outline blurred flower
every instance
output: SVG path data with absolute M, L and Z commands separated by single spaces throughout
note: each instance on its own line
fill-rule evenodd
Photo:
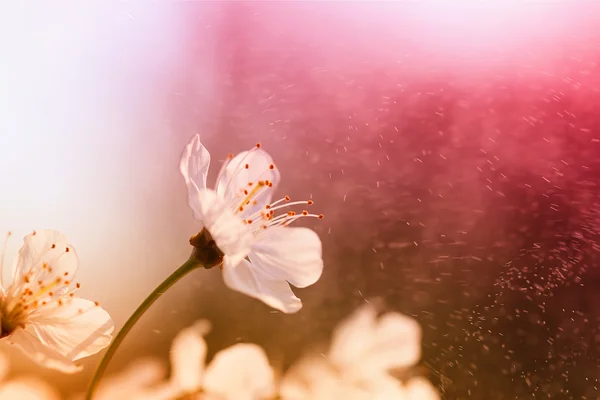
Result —
M 94 302 L 73 296 L 80 285 L 70 286 L 78 268 L 78 257 L 73 247 L 69 245 L 65 236 L 59 232 L 51 230 L 43 230 L 27 235 L 17 257 L 12 283 L 6 290 L 2 289 L 0 296 L 0 339 L 15 345 L 31 358 L 43 366 L 70 373 L 82 369 L 73 362 L 98 352 L 110 343 L 113 323 L 108 313 Z M 0 260 L 0 272 L 2 268 L 3 255 Z
M 390 312 L 378 318 L 376 308 L 366 304 L 335 329 L 330 350 L 324 358 L 306 358 L 291 368 L 282 380 L 281 389 L 282 398 L 286 400 L 299 400 L 310 399 L 321 400 L 337 398 L 352 399 L 403 399 L 426 400 L 438 398 L 436 391 L 426 379 L 414 378 L 404 385 L 390 374 L 395 369 L 408 369 L 418 362 L 420 355 L 421 330 L 417 322 L 401 314 Z
M 289 224 L 302 217 L 323 217 L 303 210 L 300 214 L 290 211 L 275 216 L 276 211 L 292 206 L 313 204 L 311 200 L 291 202 L 288 196 L 272 202 L 272 195 L 280 180 L 280 174 L 269 154 L 257 146 L 234 157 L 229 155 L 218 175 L 215 190 L 206 189 L 206 180 L 211 157 L 196 135 L 183 151 L 180 163 L 180 169 L 188 189 L 188 203 L 196 219 L 201 222 L 223 254 L 222 270 L 225 284 L 233 289 L 260 300 L 270 306 L 286 313 L 297 312 L 302 306 L 301 300 L 294 295 L 289 284 L 302 288 L 313 284 L 320 278 L 323 267 L 321 241 L 315 232 L 307 228 L 286 228 Z
M 57 392 L 49 385 L 41 380 L 31 376 L 24 376 L 18 377 L 9 381 L 3 381 L 8 374 L 9 362 L 5 355 L 0 354 L 0 400 L 59 400 L 60 398 Z
M 0 400 L 58 400 L 61 398 L 56 391 L 48 384 L 34 377 L 22 377 L 0 384 Z
M 161 384 L 166 374 L 165 367 L 160 361 L 152 359 L 140 359 L 133 363 L 122 372 L 106 379 L 99 387 L 93 398 L 95 400 L 113 400 L 117 399 L 138 400 L 150 400 L 154 393 L 156 387 Z M 73 397 L 73 399 L 84 399 L 83 395 Z
M 152 392 L 147 393 L 144 399 L 151 400 L 164 400 L 180 398 L 211 400 L 255 400 L 272 398 L 274 394 L 274 373 L 263 350 L 259 346 L 252 344 L 236 344 L 216 354 L 209 365 L 205 368 L 205 360 L 207 347 L 203 337 L 211 328 L 207 321 L 198 321 L 196 325 L 182 330 L 174 340 L 171 350 L 171 362 L 172 372 L 170 380 L 166 385 Z

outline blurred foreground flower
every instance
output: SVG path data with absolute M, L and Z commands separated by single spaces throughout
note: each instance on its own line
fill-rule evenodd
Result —
M 391 399 L 432 400 L 439 398 L 432 385 L 425 378 L 414 378 L 403 384 L 389 373 L 395 370 L 407 370 L 418 362 L 421 352 L 420 348 L 421 332 L 420 327 L 416 321 L 398 313 L 390 312 L 378 318 L 376 308 L 366 304 L 336 328 L 328 354 L 324 357 L 314 357 L 306 358 L 290 369 L 283 379 L 281 386 L 281 397 L 286 400 L 296 400 L 361 399 L 368 400 L 372 399 L 385 400 Z
M 163 392 L 155 389 L 158 385 L 162 385 L 166 372 L 164 365 L 159 360 L 151 359 L 140 359 L 131 364 L 126 370 L 119 374 L 107 378 L 99 385 L 98 390 L 94 396 L 94 400 L 114 400 L 118 399 L 137 400 L 151 400 L 158 393 Z M 83 396 L 74 396 L 72 400 L 78 400 L 84 397 Z
M 171 346 L 171 374 L 168 382 L 156 383 L 156 373 L 149 379 L 142 379 L 129 373 L 108 380 L 98 393 L 97 400 L 124 398 L 131 400 L 267 400 L 438 400 L 439 396 L 429 381 L 422 377 L 415 377 L 403 382 L 393 376 L 393 372 L 408 372 L 420 359 L 421 330 L 416 321 L 397 313 L 390 312 L 378 318 L 375 308 L 368 305 L 358 310 L 335 330 L 329 352 L 323 357 L 308 357 L 301 360 L 290 369 L 278 383 L 264 351 L 258 345 L 241 343 L 222 350 L 205 366 L 207 346 L 203 336 L 211 329 L 208 321 L 200 321 L 179 333 Z M 118 382 L 111 386 L 109 382 Z
M 200 243 L 214 242 L 223 256 L 221 267 L 225 284 L 233 289 L 260 300 L 270 306 L 286 313 L 296 313 L 302 306 L 300 299 L 295 296 L 288 283 L 301 288 L 314 284 L 320 278 L 323 267 L 321 241 L 315 232 L 307 228 L 285 228 L 291 223 L 302 217 L 322 218 L 322 216 L 304 211 L 297 213 L 290 211 L 275 216 L 276 211 L 292 206 L 313 204 L 311 200 L 291 202 L 288 196 L 272 202 L 272 195 L 280 180 L 280 174 L 269 154 L 257 146 L 234 157 L 230 155 L 219 172 L 214 190 L 206 189 L 206 180 L 211 156 L 200 142 L 199 135 L 195 136 L 181 154 L 180 169 L 188 189 L 188 203 L 196 219 L 203 224 L 204 229 L 189 242 L 198 248 Z
M 258 345 L 242 343 L 234 345 L 216 354 L 210 363 L 205 368 L 205 361 L 207 349 L 204 336 L 210 329 L 210 324 L 206 321 L 199 321 L 193 326 L 182 330 L 173 341 L 170 354 L 172 373 L 168 383 L 152 392 L 146 394 L 145 400 L 166 400 L 184 398 L 188 399 L 221 400 L 249 400 L 272 399 L 275 393 L 274 375 L 264 351 Z
M 78 268 L 78 256 L 63 234 L 52 230 L 41 230 L 26 236 L 16 260 L 12 283 L 6 290 L 2 287 L 0 298 L 0 338 L 18 347 L 28 356 L 43 366 L 69 373 L 76 372 L 82 368 L 73 362 L 96 353 L 110 344 L 113 323 L 108 313 L 96 303 L 74 296 L 80 285 L 71 286 Z M 3 254 L 0 260 L 0 271 L 2 271 Z
M 60 398 L 57 392 L 48 384 L 32 376 L 22 376 L 6 381 L 5 379 L 8 374 L 9 366 L 9 361 L 4 355 L 0 354 L 0 400 L 59 400 Z

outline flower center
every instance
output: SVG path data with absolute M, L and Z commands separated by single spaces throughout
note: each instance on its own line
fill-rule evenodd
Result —
M 24 327 L 25 325 L 26 319 L 22 312 L 18 311 L 14 312 L 14 310 L 9 312 L 6 307 L 5 298 L 0 299 L 0 339 L 10 335 L 13 331 L 19 327 Z
M 209 232 L 203 227 L 201 231 L 190 239 L 190 243 L 194 248 L 193 256 L 195 260 L 202 264 L 206 270 L 214 267 L 214 266 L 222 264 L 224 254 L 217 246 Z
M 69 272 L 58 273 L 49 262 L 38 261 L 29 266 L 27 271 L 25 271 L 13 281 L 7 291 L 0 298 L 0 338 L 10 335 L 18 327 L 24 328 L 30 319 L 44 313 L 51 313 L 71 302 L 81 285 L 76 282 L 73 288 Z M 53 263 L 66 253 L 72 251 L 68 246 L 60 250 L 56 244 L 52 244 L 49 250 L 59 252 L 53 259 Z M 77 313 L 82 314 L 99 305 L 96 301 L 90 308 L 86 309 L 81 308 L 76 310 Z M 35 230 L 31 235 L 36 235 Z
M 272 181 L 262 178 L 272 176 L 276 168 L 274 164 L 271 164 L 267 167 L 263 166 L 258 169 L 257 179 L 253 181 L 249 181 L 245 187 L 237 188 L 231 200 L 230 206 L 234 213 L 241 216 L 245 224 L 250 225 L 254 235 L 260 235 L 262 231 L 268 228 L 276 226 L 286 226 L 300 218 L 304 217 L 323 218 L 323 214 L 317 214 L 311 213 L 306 210 L 298 211 L 289 210 L 289 207 L 305 205 L 309 206 L 313 204 L 313 200 L 293 201 L 287 195 L 256 210 L 256 208 L 261 197 L 268 195 L 267 191 L 274 186 Z M 252 169 L 253 165 L 246 161 L 251 153 L 262 146 L 258 143 L 256 147 L 249 151 L 244 158 L 241 159 L 228 183 L 229 187 L 243 171 Z M 226 162 L 221 171 L 224 171 L 228 162 Z M 232 155 L 228 157 L 231 159 Z

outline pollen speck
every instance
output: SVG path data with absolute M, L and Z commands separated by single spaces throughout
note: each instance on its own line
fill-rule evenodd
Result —
M 66 272 L 65 271 L 64 276 L 68 276 L 68 272 Z
M 47 263 L 43 263 L 42 268 L 45 269 L 47 268 Z
M 54 293 L 51 291 L 48 293 L 50 297 L 52 297 Z
M 76 288 L 80 288 L 81 287 L 80 283 L 76 283 Z
M 293 211 L 291 211 L 286 214 L 289 216 L 293 216 L 297 214 Z
M 68 247 L 67 246 L 65 251 L 68 252 L 70 251 L 70 248 Z
M 56 247 L 56 244 L 52 244 L 51 247 L 53 249 L 57 248 Z
M 273 170 L 274 169 L 274 165 L 272 163 L 269 167 L 269 169 Z
M 94 302 L 95 306 L 99 306 L 99 302 L 96 301 Z
M 247 195 L 248 195 L 248 191 L 244 189 L 244 194 Z
M 247 222 L 248 224 L 252 224 L 253 221 L 250 219 L 248 219 Z
M 32 236 L 35 236 L 37 233 L 35 230 L 32 232 Z
M 261 146 L 260 142 L 259 144 L 258 142 L 256 145 L 256 148 L 260 148 Z
M 249 164 L 245 164 L 245 168 L 248 169 L 249 169 Z
M 71 282 L 67 280 L 65 280 L 64 283 L 66 285 L 70 285 Z
M 61 306 L 63 305 L 63 303 L 61 299 L 58 300 L 58 305 Z

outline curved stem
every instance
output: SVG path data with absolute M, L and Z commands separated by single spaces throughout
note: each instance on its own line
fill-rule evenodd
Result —
M 188 273 L 201 265 L 193 256 L 176 270 L 159 285 L 154 289 L 129 318 L 118 333 L 109 347 L 99 365 L 87 391 L 85 399 L 91 400 L 97 386 L 114 354 L 124 339 L 131 329 L 141 317 L 162 294 Z

